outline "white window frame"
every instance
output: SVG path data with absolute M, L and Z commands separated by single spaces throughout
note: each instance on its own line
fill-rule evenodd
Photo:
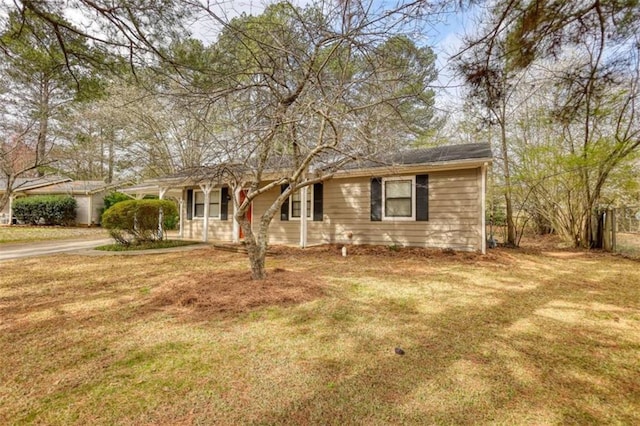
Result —
M 415 221 L 416 213 L 416 184 L 415 175 L 410 176 L 400 176 L 394 177 L 382 178 L 382 221 Z M 386 181 L 411 181 L 411 216 L 404 217 L 390 216 L 386 216 Z
M 219 207 L 217 216 L 209 216 L 209 219 L 213 219 L 220 220 L 221 202 L 221 192 L 222 192 L 220 188 L 216 188 L 211 190 L 209 197 L 209 204 L 215 204 L 215 202 L 211 202 L 215 199 L 211 196 L 214 196 L 217 191 L 217 203 Z M 204 198 L 204 191 L 193 189 L 192 209 L 193 215 L 193 219 L 200 220 L 204 220 L 204 213 L 201 217 L 196 215 L 196 193 L 202 193 Z
M 308 205 L 307 214 L 307 220 L 313 220 L 313 206 L 314 208 L 313 199 L 313 185 L 309 185 L 307 188 L 307 201 Z M 289 220 L 301 220 L 301 216 L 293 217 L 293 196 L 294 192 L 293 191 L 289 197 Z M 303 188 L 299 188 L 296 192 L 301 193 Z

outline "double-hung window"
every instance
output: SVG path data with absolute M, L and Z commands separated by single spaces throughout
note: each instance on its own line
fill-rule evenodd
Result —
M 390 220 L 411 220 L 415 219 L 415 211 L 414 207 L 415 193 L 415 178 L 411 177 L 405 177 L 401 178 L 387 178 L 383 179 L 382 191 L 383 205 L 383 219 Z
M 211 190 L 209 198 L 209 218 L 220 218 L 220 190 Z M 204 192 L 200 191 L 194 191 L 194 195 L 193 199 L 194 204 L 193 207 L 194 217 L 204 217 L 205 211 L 205 196 Z
M 298 190 L 292 194 L 289 198 L 290 202 L 290 217 L 293 219 L 300 219 L 301 215 L 302 208 L 301 193 L 302 190 Z M 307 218 L 311 218 L 313 210 L 313 187 L 307 187 L 307 209 L 306 214 Z

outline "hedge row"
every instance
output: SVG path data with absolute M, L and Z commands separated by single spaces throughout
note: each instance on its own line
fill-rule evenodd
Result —
M 177 221 L 178 212 L 175 203 L 167 200 L 152 199 L 132 200 L 118 202 L 105 211 L 102 217 L 102 226 L 109 230 L 110 235 L 120 244 L 128 245 L 154 241 L 162 239 L 164 235 L 163 231 L 168 228 Z M 158 227 L 162 216 L 162 228 Z
M 13 214 L 19 221 L 34 225 L 40 224 L 49 225 L 72 225 L 75 221 L 76 200 L 72 197 L 67 195 L 58 196 L 36 196 L 17 198 L 13 204 Z

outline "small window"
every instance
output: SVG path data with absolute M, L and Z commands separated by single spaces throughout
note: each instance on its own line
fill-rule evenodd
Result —
M 415 184 L 413 178 L 393 178 L 393 179 L 383 179 L 383 219 L 414 219 L 414 214 Z
M 290 217 L 293 219 L 300 219 L 301 215 L 301 190 L 298 190 L 291 195 L 290 200 Z M 307 190 L 307 210 L 306 214 L 307 218 L 311 218 L 313 211 L 313 187 L 309 186 Z
M 209 218 L 220 218 L 220 190 L 213 190 L 210 192 L 209 209 Z M 204 218 L 205 207 L 205 196 L 204 192 L 200 191 L 194 191 L 194 217 Z

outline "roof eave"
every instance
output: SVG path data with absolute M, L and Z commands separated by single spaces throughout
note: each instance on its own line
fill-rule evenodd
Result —
M 492 157 L 486 157 L 484 158 L 478 158 L 461 160 L 410 164 L 399 164 L 356 169 L 350 170 L 342 170 L 335 173 L 334 178 L 338 179 L 343 178 L 374 176 L 385 176 L 397 174 L 408 174 L 422 172 L 434 172 L 477 168 L 492 163 Z

